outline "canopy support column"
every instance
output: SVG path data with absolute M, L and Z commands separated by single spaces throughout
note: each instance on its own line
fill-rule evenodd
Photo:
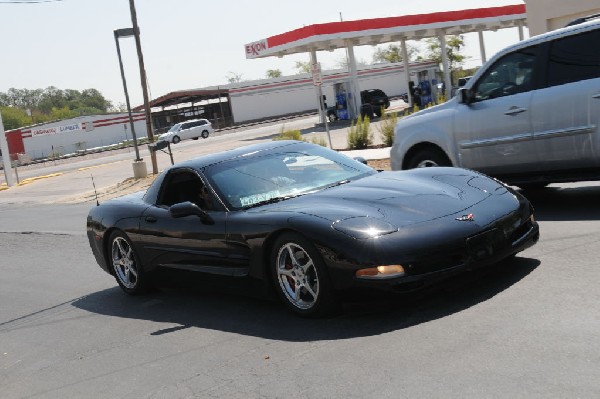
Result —
M 518 28 L 519 36 L 519 40 L 522 41 L 524 40 L 524 35 L 523 24 L 520 22 L 518 22 Z
M 402 38 L 401 43 L 401 48 L 403 60 L 403 65 L 405 73 L 405 80 L 407 91 L 408 100 L 408 104 L 409 108 L 413 108 L 413 97 L 410 88 L 410 77 L 409 62 L 407 49 L 406 44 L 406 40 Z
M 352 94 L 352 97 L 349 106 L 351 112 L 350 114 L 351 118 L 356 118 L 359 114 L 358 110 L 360 106 L 360 89 L 358 83 L 358 77 L 354 52 L 353 46 L 351 41 L 347 41 L 348 59 L 348 65 L 351 85 L 350 89 Z
M 478 31 L 479 39 L 480 50 L 482 65 L 487 61 L 486 57 L 485 46 L 484 42 L 483 31 Z
M 441 50 L 442 62 L 444 77 L 444 82 L 448 100 L 450 98 L 452 91 L 452 86 L 450 70 L 447 53 L 447 48 L 445 35 L 445 31 L 439 31 L 439 38 Z
M 326 110 L 324 110 L 322 104 L 323 104 L 322 97 L 322 89 L 320 85 L 315 85 L 315 91 L 317 98 L 317 104 L 319 104 L 319 123 L 325 123 L 326 114 Z M 317 60 L 316 51 L 317 50 L 311 49 L 309 55 L 310 53 L 310 60 L 311 68 L 313 67 L 312 66 L 317 64 Z

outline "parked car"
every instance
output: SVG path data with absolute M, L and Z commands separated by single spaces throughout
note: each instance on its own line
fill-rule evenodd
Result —
M 362 105 L 361 108 L 361 114 L 371 117 L 375 115 L 380 118 L 382 114 L 382 109 L 386 109 L 390 107 L 390 102 L 389 98 L 386 93 L 379 89 L 368 89 L 360 92 Z
M 190 120 L 173 125 L 166 133 L 160 135 L 158 139 L 173 142 L 171 143 L 176 144 L 182 140 L 188 139 L 192 139 L 196 140 L 200 137 L 204 138 L 208 138 L 213 131 L 211 123 L 206 119 L 196 119 L 194 120 Z
M 87 221 L 87 234 L 92 251 L 101 268 L 115 277 L 118 284 L 127 294 L 139 294 L 169 275 L 193 282 L 193 276 L 220 275 L 233 279 L 259 282 L 275 291 L 289 309 L 302 316 L 318 316 L 335 309 L 338 292 L 375 289 L 394 292 L 415 290 L 454 274 L 496 263 L 537 243 L 539 231 L 531 206 L 525 198 L 505 185 L 476 172 L 455 168 L 422 169 L 402 172 L 378 172 L 363 163 L 321 146 L 297 141 L 272 141 L 196 158 L 170 167 L 157 177 L 147 191 L 108 201 L 91 209 Z
M 421 111 L 398 122 L 391 154 L 392 169 L 396 170 L 427 166 L 456 166 L 473 169 L 525 188 L 542 187 L 550 183 L 600 179 L 600 47 L 594 44 L 600 42 L 600 21 L 596 20 L 554 31 L 522 41 L 499 52 L 472 77 L 453 99 L 441 105 Z

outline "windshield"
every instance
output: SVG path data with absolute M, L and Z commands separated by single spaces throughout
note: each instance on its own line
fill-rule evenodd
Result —
M 308 145 L 298 152 L 298 146 L 294 146 L 294 151 L 283 148 L 267 154 L 262 153 L 252 156 L 238 158 L 211 166 L 205 172 L 207 177 L 215 189 L 231 209 L 237 209 L 248 208 L 263 203 L 271 202 L 301 195 L 330 187 L 339 183 L 344 183 L 377 173 L 374 169 L 338 153 L 319 146 Z
M 181 123 L 180 125 L 179 123 L 174 125 L 167 131 L 170 132 L 177 132 L 179 129 L 181 125 Z

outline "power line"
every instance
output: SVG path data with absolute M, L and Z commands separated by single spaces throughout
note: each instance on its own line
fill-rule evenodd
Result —
M 59 2 L 64 0 L 21 0 L 23 1 L 15 0 L 0 0 L 0 4 L 33 4 L 42 3 Z

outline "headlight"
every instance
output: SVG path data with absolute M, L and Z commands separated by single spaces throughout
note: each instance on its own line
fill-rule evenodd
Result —
M 364 239 L 373 238 L 398 231 L 398 229 L 387 222 L 383 220 L 364 216 L 366 217 L 354 217 L 334 222 L 332 226 L 335 230 L 344 233 L 351 237 L 359 239 Z

